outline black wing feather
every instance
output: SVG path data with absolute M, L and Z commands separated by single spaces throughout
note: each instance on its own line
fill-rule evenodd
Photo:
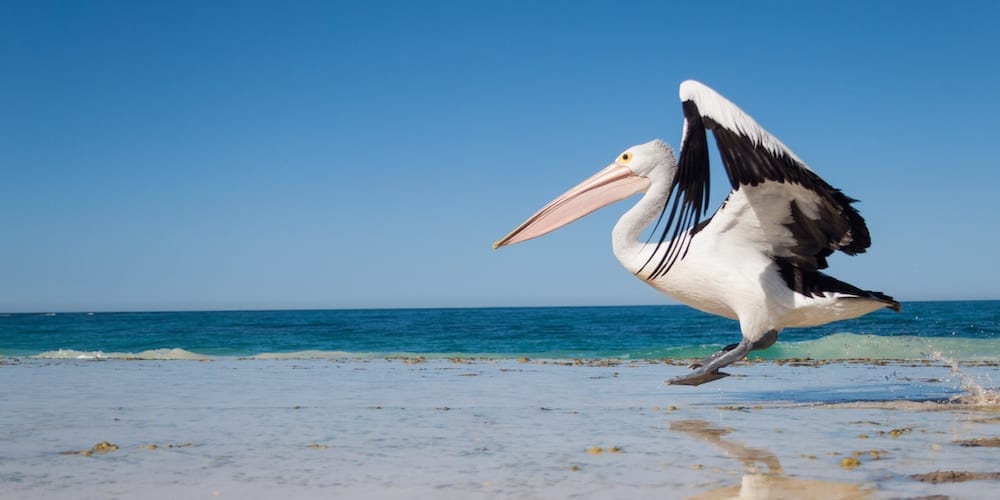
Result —
M 827 267 L 826 257 L 838 250 L 850 255 L 864 252 L 871 244 L 870 234 L 863 218 L 851 205 L 856 201 L 831 186 L 806 166 L 776 140 L 767 142 L 760 137 L 771 137 L 738 108 L 724 98 L 699 84 L 700 99 L 712 99 L 711 108 L 739 116 L 739 120 L 732 119 L 731 123 L 743 123 L 728 126 L 699 109 L 696 99 L 683 99 L 682 106 L 686 122 L 680 157 L 671 190 L 660 217 L 668 218 L 652 255 L 660 255 L 660 259 L 649 273 L 649 280 L 665 275 L 678 260 L 683 258 L 694 234 L 703 227 L 702 216 L 708 209 L 710 177 L 707 129 L 712 131 L 731 185 L 734 191 L 744 188 L 752 188 L 766 181 L 797 184 L 815 193 L 820 202 L 814 208 L 818 217 L 809 217 L 795 201 L 790 203 L 791 222 L 784 225 L 791 231 L 796 243 L 789 250 L 788 262 L 805 271 L 813 271 Z M 654 262 L 651 256 L 642 269 Z M 663 245 L 667 245 L 665 253 L 658 252 Z
M 649 274 L 649 280 L 666 274 L 676 261 L 686 250 L 693 234 L 685 229 L 700 224 L 702 215 L 708 210 L 710 188 L 708 140 L 705 127 L 693 101 L 684 101 L 682 105 L 687 123 L 686 134 L 681 147 L 681 154 L 669 196 L 664 206 L 664 213 L 670 212 L 667 221 L 657 243 L 656 248 L 639 272 L 649 265 L 663 244 L 668 244 L 667 248 L 661 259 Z

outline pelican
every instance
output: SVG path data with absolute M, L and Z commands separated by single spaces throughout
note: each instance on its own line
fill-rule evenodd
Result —
M 557 197 L 496 243 L 494 249 L 542 236 L 612 203 L 642 192 L 640 200 L 618 220 L 611 235 L 615 257 L 629 272 L 674 300 L 708 313 L 738 320 L 743 339 L 690 366 L 691 372 L 667 381 L 671 384 L 698 385 L 730 375 L 718 370 L 746 357 L 750 351 L 770 348 L 784 328 L 814 326 L 857 317 L 885 308 L 901 311 L 901 304 L 882 292 L 863 290 L 821 272 L 834 250 L 851 255 L 862 253 L 872 244 L 865 221 L 852 205 L 855 201 L 827 183 L 793 152 L 729 100 L 697 81 L 684 81 L 679 90 L 684 119 L 679 162 L 668 144 L 655 140 L 628 148 L 604 169 Z M 702 219 L 709 207 L 709 153 L 706 129 L 713 134 L 731 186 L 730 194 L 712 216 Z M 641 232 L 657 221 L 647 242 L 641 240 Z

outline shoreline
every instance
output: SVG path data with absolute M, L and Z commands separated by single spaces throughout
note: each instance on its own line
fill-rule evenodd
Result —
M 252 361 L 323 361 L 341 363 L 382 361 L 403 363 L 412 365 L 433 362 L 447 362 L 457 364 L 492 364 L 516 362 L 522 364 L 599 367 L 660 365 L 669 366 L 686 366 L 701 358 L 652 358 L 634 359 L 615 357 L 602 358 L 592 357 L 561 358 L 514 356 L 468 356 L 444 354 L 379 354 L 332 352 L 328 354 L 317 351 L 308 351 L 304 354 L 294 352 L 288 353 L 266 353 L 247 356 L 197 355 L 193 357 L 149 356 L 126 353 L 102 353 L 96 356 L 76 356 L 77 351 L 68 351 L 65 357 L 46 354 L 65 351 L 61 350 L 37 355 L 0 356 L 0 364 L 16 364 L 35 361 L 79 361 L 83 362 L 122 361 L 190 361 L 201 362 Z M 755 357 L 737 361 L 725 368 L 772 364 L 778 366 L 819 367 L 838 364 L 884 366 L 895 365 L 910 367 L 1000 367 L 1000 360 L 965 359 L 959 360 L 941 359 L 873 358 L 867 357 L 855 358 L 817 359 L 806 357 L 779 358 L 775 359 Z M 178 349 L 156 349 L 149 353 L 176 351 Z
M 730 368 L 731 377 L 695 388 L 664 385 L 664 381 L 686 368 L 658 361 L 399 359 L 216 360 L 192 363 L 156 360 L 74 360 L 28 359 L 0 365 L 0 390 L 9 402 L 0 417 L 0 498 L 103 498 L 107 497 L 286 498 L 612 498 L 659 495 L 699 498 L 722 498 L 760 493 L 808 498 L 890 498 L 938 495 L 979 499 L 995 482 L 1000 466 L 995 444 L 1000 432 L 1000 403 L 972 403 L 969 381 L 977 382 L 983 394 L 995 398 L 994 365 L 956 368 L 944 361 L 889 363 L 805 363 L 745 362 Z

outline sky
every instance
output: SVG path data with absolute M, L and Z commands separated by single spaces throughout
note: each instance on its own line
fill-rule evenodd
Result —
M 673 304 L 621 268 L 611 252 L 610 228 L 635 199 L 614 205 L 542 238 L 496 251 L 490 245 L 551 199 L 611 162 L 623 149 L 658 137 L 677 146 L 683 122 L 676 88 L 683 79 L 701 80 L 739 105 L 828 181 L 856 199 L 874 239 L 868 254 L 832 257 L 829 274 L 864 288 L 883 291 L 902 300 L 1000 299 L 996 253 L 1000 245 L 1000 175 L 995 152 L 1000 136 L 999 2 L 744 1 L 682 2 L 565 1 L 70 2 L 0 1 L 0 312 Z M 716 169 L 712 205 L 725 197 L 723 171 Z

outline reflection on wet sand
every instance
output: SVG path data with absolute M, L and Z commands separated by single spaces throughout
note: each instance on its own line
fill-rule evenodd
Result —
M 707 442 L 742 462 L 744 469 L 744 474 L 740 485 L 727 486 L 698 495 L 692 498 L 710 500 L 739 498 L 746 499 L 863 499 L 870 497 L 870 492 L 864 489 L 860 485 L 816 480 L 806 480 L 785 476 L 778 457 L 766 449 L 748 447 L 736 441 L 722 438 L 732 429 L 717 427 L 707 421 L 692 419 L 671 422 L 670 429 L 684 433 Z M 766 470 L 762 470 L 761 465 L 766 466 Z

